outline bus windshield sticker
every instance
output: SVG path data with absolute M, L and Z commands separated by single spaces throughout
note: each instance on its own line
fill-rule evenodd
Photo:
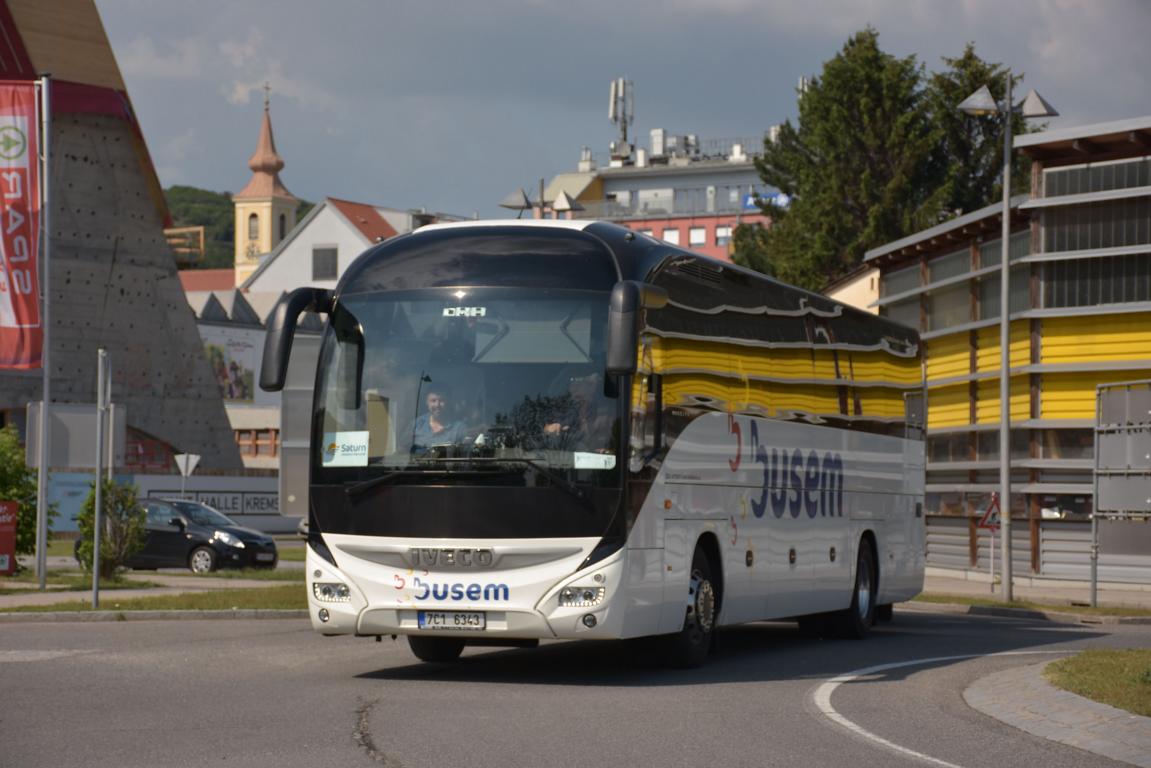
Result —
M 609 470 L 614 469 L 616 462 L 616 457 L 610 454 L 606 454 L 585 452 L 575 452 L 573 455 L 573 464 L 575 469 Z
M 324 433 L 322 463 L 323 467 L 352 466 L 368 466 L 369 431 Z

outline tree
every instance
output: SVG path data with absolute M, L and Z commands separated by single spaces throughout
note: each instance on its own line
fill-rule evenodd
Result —
M 13 425 L 7 425 L 0 430 L 0 500 L 17 502 L 18 508 L 16 536 L 16 553 L 26 555 L 35 554 L 36 540 L 37 494 L 38 490 L 37 473 L 25 465 L 24 450 L 20 443 L 19 433 Z M 50 505 L 47 511 L 47 524 L 50 533 L 53 520 L 57 514 L 55 505 Z
M 1002 198 L 1003 134 L 1004 123 L 1001 117 L 981 117 L 966 115 L 957 109 L 957 104 L 986 84 L 997 101 L 1002 101 L 1006 92 L 1007 69 L 1002 65 L 985 62 L 976 55 L 973 43 L 968 43 L 959 58 L 941 58 L 948 69 L 929 77 L 926 90 L 926 103 L 932 122 L 940 128 L 940 137 L 932 157 L 933 174 L 943 178 L 947 186 L 943 208 L 946 215 L 957 215 L 973 211 L 993 203 Z M 1029 176 L 1030 159 L 1017 151 L 1013 154 L 1012 177 L 1013 194 L 1027 191 L 1030 183 Z M 1042 126 L 1031 125 L 1021 115 L 1013 114 L 1012 130 L 1014 135 L 1040 130 Z M 1012 85 L 1017 102 L 1023 75 L 1012 76 Z
M 102 481 L 102 533 L 100 541 L 100 577 L 111 578 L 143 546 L 145 537 L 145 511 L 137 501 L 137 490 L 134 486 L 118 484 L 106 479 Z M 81 540 L 77 554 L 82 566 L 88 571 L 92 571 L 94 530 L 95 488 L 94 483 L 77 519 L 79 523 Z
M 798 125 L 783 124 L 776 142 L 766 142 L 763 156 L 755 162 L 762 180 L 792 198 L 787 209 L 767 203 L 760 206 L 773 223 L 769 229 L 744 225 L 735 231 L 735 261 L 815 291 L 859 265 L 866 251 L 928 227 L 954 215 L 980 208 L 999 199 L 1003 121 L 968 117 L 957 110 L 958 103 L 986 82 L 995 95 L 1003 97 L 1007 73 L 1003 65 L 983 63 L 969 43 L 961 57 L 943 60 L 948 69 L 927 79 L 914 57 L 899 59 L 878 49 L 878 33 L 870 27 L 850 38 L 837 56 L 826 63 L 820 76 L 800 95 Z M 1027 188 L 1027 160 L 1017 154 L 1013 187 Z M 1013 129 L 1022 132 L 1027 129 L 1017 115 Z
M 824 64 L 823 71 L 799 97 L 799 125 L 783 124 L 777 142 L 765 142 L 764 155 L 755 162 L 763 180 L 791 197 L 787 210 L 768 203 L 762 208 L 774 223 L 761 239 L 775 275 L 812 290 L 852 269 L 872 245 L 893 240 L 933 218 L 939 207 L 936 184 L 926 177 L 938 130 L 931 125 L 922 100 L 922 69 L 913 55 L 901 60 L 878 49 L 878 33 L 870 27 L 851 37 L 838 55 Z

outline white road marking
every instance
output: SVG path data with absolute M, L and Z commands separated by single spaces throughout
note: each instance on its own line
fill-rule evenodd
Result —
M 91 652 L 83 650 L 0 650 L 0 663 L 45 661 Z
M 969 654 L 929 658 L 878 665 L 853 671 L 830 679 L 819 686 L 812 695 L 813 702 L 821 714 L 851 732 L 865 739 L 899 754 L 918 759 L 927 763 L 948 768 L 962 768 L 962 766 L 942 760 L 897 744 L 868 731 L 837 712 L 831 704 L 831 695 L 843 683 L 851 682 L 865 676 L 884 672 L 898 668 L 988 657 L 1047 654 L 1067 654 L 1069 651 L 1010 651 L 988 654 Z

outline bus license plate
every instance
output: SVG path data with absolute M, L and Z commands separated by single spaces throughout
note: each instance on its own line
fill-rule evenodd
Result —
M 486 629 L 486 616 L 484 612 L 426 611 L 418 611 L 418 625 L 420 630 L 451 630 L 476 631 Z

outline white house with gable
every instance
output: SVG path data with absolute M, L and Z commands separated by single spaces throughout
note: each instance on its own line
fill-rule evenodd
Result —
M 258 267 L 241 285 L 241 290 L 248 294 L 279 294 L 303 286 L 333 288 L 347 267 L 366 249 L 395 235 L 407 233 L 425 224 L 456 220 L 460 217 L 414 211 L 404 211 L 328 197 L 317 204 L 299 224 L 262 260 Z

